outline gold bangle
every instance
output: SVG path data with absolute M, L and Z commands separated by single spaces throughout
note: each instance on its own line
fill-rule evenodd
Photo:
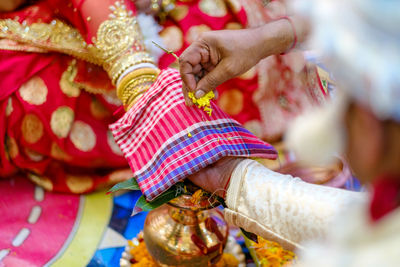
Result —
M 141 78 L 134 79 L 128 82 L 124 88 L 123 93 L 121 99 L 125 105 L 132 96 L 140 91 L 142 86 L 145 85 L 149 84 L 151 87 L 151 84 L 155 81 L 156 77 L 155 75 L 148 75 L 144 76 L 139 77 Z
M 129 73 L 124 77 L 122 79 L 118 85 L 117 88 L 117 97 L 121 99 L 123 95 L 123 91 L 124 91 L 126 86 L 128 82 L 137 78 L 140 76 L 145 75 L 152 75 L 157 76 L 159 72 L 159 70 L 158 69 L 150 68 L 140 68 Z
M 121 56 L 118 60 L 115 61 L 109 70 L 109 74 L 112 80 L 112 84 L 116 84 L 118 80 L 123 73 L 125 71 L 130 67 L 143 63 L 150 63 L 154 65 L 155 65 L 153 58 L 146 52 L 134 52 L 126 55 Z

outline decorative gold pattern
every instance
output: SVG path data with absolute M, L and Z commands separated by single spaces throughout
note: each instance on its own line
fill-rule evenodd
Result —
M 234 13 L 238 13 L 242 8 L 242 6 L 240 2 L 240 0 L 226 0 L 227 3 L 229 7 Z
M 25 141 L 31 144 L 33 144 L 37 142 L 43 135 L 43 125 L 39 118 L 36 115 L 32 114 L 29 114 L 25 115 L 22 121 L 21 128 L 22 134 Z
M 87 152 L 93 149 L 96 144 L 96 136 L 90 125 L 87 124 L 81 121 L 75 121 L 73 124 L 70 135 L 70 139 L 74 145 L 77 149 L 82 151 Z
M 9 136 L 6 136 L 6 144 L 5 142 L 6 147 L 6 151 L 7 151 L 10 158 L 13 159 L 17 157 L 19 153 L 19 151 L 17 143 L 15 139 Z
M 70 107 L 66 106 L 63 106 L 59 107 L 53 112 L 51 117 L 50 124 L 52 130 L 55 135 L 60 138 L 64 138 L 67 137 L 70 130 L 73 122 L 74 120 L 74 112 Z
M 97 39 L 93 38 L 93 45 L 88 46 L 88 49 L 102 61 L 104 69 L 108 72 L 114 84 L 115 84 L 121 74 L 131 66 L 143 62 L 147 62 L 150 57 L 145 51 L 145 47 L 143 42 L 143 38 L 136 18 L 132 14 L 132 12 L 127 10 L 125 5 L 122 4 L 117 0 L 114 5 L 110 6 L 112 13 L 109 20 L 103 21 L 100 25 L 97 32 Z M 143 61 L 137 59 L 127 64 L 125 57 L 135 54 L 137 52 L 142 52 L 137 57 L 141 57 Z M 150 63 L 154 62 L 151 58 Z
M 44 155 L 32 150 L 28 148 L 25 148 L 25 153 L 31 160 L 35 162 L 39 162 L 39 161 L 43 160 L 44 156 Z
M 93 97 L 91 102 L 90 105 L 91 114 L 97 119 L 101 120 L 103 119 L 111 116 L 111 114 L 104 106 L 100 101 Z
M 93 185 L 93 181 L 91 177 L 89 176 L 81 176 L 67 175 L 66 179 L 66 183 L 71 192 L 74 193 L 79 194 L 84 193 L 92 189 Z
M 231 89 L 222 93 L 218 101 L 218 104 L 223 111 L 230 115 L 235 115 L 239 114 L 242 110 L 244 105 L 243 100 L 244 102 L 244 97 L 242 92 L 240 90 L 236 89 Z
M 112 183 L 116 183 L 124 181 L 132 177 L 133 177 L 133 173 L 132 173 L 131 169 L 128 168 L 128 169 L 119 170 L 115 171 L 109 175 L 109 181 Z
M 117 96 L 121 99 L 124 106 L 127 111 L 135 102 L 136 100 L 148 90 L 154 82 L 159 72 L 159 70 L 151 68 L 142 68 L 134 71 L 126 75 L 121 81 L 118 86 L 117 91 Z
M 121 156 L 123 155 L 122 151 L 121 151 L 119 146 L 117 145 L 111 132 L 109 131 L 107 131 L 107 141 L 110 148 L 116 155 Z
M 118 98 L 115 91 L 113 91 L 102 95 L 104 99 L 107 103 L 112 104 L 110 105 L 120 106 L 122 105 L 122 101 Z
M 76 60 L 72 60 L 69 64 L 67 68 L 63 73 L 60 79 L 59 85 L 62 92 L 69 97 L 78 97 L 80 93 L 80 88 L 74 82 L 74 80 L 76 76 L 78 71 L 76 65 Z
M 50 179 L 46 177 L 42 176 L 39 176 L 35 174 L 29 173 L 28 176 L 29 179 L 36 184 L 42 187 L 46 190 L 48 191 L 52 191 L 53 189 L 53 185 Z
M 6 108 L 6 116 L 9 116 L 13 111 L 13 107 L 12 98 L 10 97 L 9 96 L 8 101 Z
M 180 6 L 176 6 L 169 14 L 175 21 L 179 21 L 183 19 L 188 13 L 188 6 L 184 5 L 178 5 Z
M 222 17 L 226 15 L 227 13 L 227 7 L 224 1 L 222 0 L 201 0 L 199 3 L 199 7 L 201 11 L 210 16 L 215 17 Z
M 125 55 L 118 59 L 110 68 L 108 72 L 110 77 L 112 77 L 112 80 L 115 85 L 118 79 L 123 73 L 126 70 L 130 67 L 142 63 L 150 63 L 154 64 L 154 61 L 150 55 L 146 52 L 133 52 Z
M 186 38 L 189 43 L 193 43 L 199 37 L 201 33 L 206 32 L 211 30 L 212 29 L 208 26 L 204 24 L 200 25 L 192 26 L 188 31 L 186 35 Z
M 28 52 L 41 53 L 46 53 L 49 52 L 45 49 L 37 48 L 37 47 L 25 44 L 22 44 L 12 40 L 8 39 L 0 39 L 0 48 L 1 50 L 20 51 Z M 1 32 L 0 34 L 1 36 Z
M 181 30 L 176 26 L 172 26 L 165 28 L 160 34 L 161 39 L 162 37 L 163 42 L 168 50 L 175 52 L 181 49 L 183 45 L 183 34 Z
M 23 100 L 32 105 L 40 105 L 46 102 L 48 91 L 48 89 L 46 85 L 43 80 L 39 77 L 38 76 L 34 76 L 20 87 L 19 92 Z
M 29 25 L 25 22 L 21 23 L 11 19 L 0 20 L 0 38 L 5 38 L 14 41 L 30 45 L 42 50 L 59 52 L 73 56 L 98 65 L 101 65 L 101 61 L 90 53 L 87 49 L 87 45 L 77 29 L 70 26 L 59 20 L 54 20 L 49 23 L 34 23 Z
M 65 161 L 71 160 L 71 156 L 70 156 L 60 148 L 57 144 L 58 143 L 52 143 L 51 148 L 50 155 L 56 159 L 60 160 Z

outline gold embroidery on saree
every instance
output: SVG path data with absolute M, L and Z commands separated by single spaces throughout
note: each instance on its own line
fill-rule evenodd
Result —
M 68 161 L 71 160 L 71 156 L 70 156 L 63 150 L 56 144 L 58 143 L 52 143 L 51 147 L 50 154 L 53 158 L 64 161 Z
M 25 23 L 20 23 L 17 21 L 10 19 L 0 20 L 0 38 L 5 38 L 14 41 L 34 46 L 40 49 L 44 49 L 48 51 L 54 51 L 70 55 L 101 66 L 99 59 L 91 55 L 87 49 L 87 45 L 83 38 L 80 34 L 78 30 L 59 20 L 54 20 L 50 23 L 34 23 L 29 25 Z
M 53 185 L 50 179 L 46 177 L 42 176 L 39 176 L 35 174 L 31 173 L 29 173 L 28 176 L 29 179 L 36 184 L 42 187 L 46 190 L 48 191 L 52 191 L 53 189 Z
M 74 120 L 74 111 L 69 107 L 65 106 L 61 106 L 54 111 L 51 116 L 50 125 L 53 132 L 56 136 L 60 138 L 64 138 L 68 136 Z
M 5 144 L 6 148 L 6 151 L 11 159 L 13 159 L 17 157 L 19 153 L 19 151 L 17 143 L 15 139 L 9 136 L 6 136 L 6 140 Z
M 72 193 L 76 193 L 78 194 L 86 192 L 93 188 L 93 179 L 89 176 L 81 176 L 67 175 L 66 179 L 66 183 L 68 187 Z
M 123 154 L 120 148 L 116 143 L 114 138 L 111 132 L 112 131 L 107 131 L 107 141 L 110 148 L 113 152 L 114 153 L 119 156 L 122 156 Z
M 26 114 L 22 120 L 21 129 L 24 140 L 28 143 L 33 144 L 37 142 L 43 135 L 43 125 L 41 121 L 36 115 L 32 114 Z
M 111 113 L 105 108 L 103 104 L 94 97 L 93 97 L 91 101 L 90 106 L 91 114 L 97 119 L 101 120 L 111 116 Z
M 13 107 L 12 98 L 10 97 L 9 96 L 8 101 L 6 108 L 6 116 L 12 115 L 11 114 L 13 111 Z
M 95 147 L 96 143 L 96 136 L 90 125 L 87 124 L 81 121 L 75 121 L 73 124 L 70 135 L 70 139 L 76 148 L 81 151 L 86 152 L 90 151 L 91 150 Z
M 23 100 L 32 105 L 40 105 L 46 102 L 47 99 L 48 89 L 46 85 L 43 80 L 39 77 L 38 76 L 34 76 L 20 87 L 19 92 Z
M 69 97 L 78 97 L 80 94 L 80 87 L 75 84 L 74 80 L 76 76 L 78 71 L 76 65 L 76 60 L 72 60 L 65 71 L 63 73 L 60 79 L 59 85 L 62 92 Z

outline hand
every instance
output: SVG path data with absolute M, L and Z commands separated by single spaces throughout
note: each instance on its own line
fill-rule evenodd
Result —
M 194 92 L 198 99 L 222 83 L 245 72 L 255 65 L 262 59 L 271 55 L 283 53 L 292 47 L 296 36 L 299 43 L 304 40 L 308 32 L 309 27 L 306 20 L 299 17 L 291 17 L 293 25 L 286 19 L 282 19 L 274 21 L 257 28 L 238 30 L 230 30 L 206 32 L 183 52 L 179 59 L 180 67 L 180 71 L 183 82 L 183 92 L 188 105 L 192 104 L 187 95 L 190 92 Z
M 243 159 L 241 158 L 226 157 L 226 158 L 221 159 L 217 162 L 188 177 L 193 183 L 202 188 L 223 198 L 225 194 L 224 188 L 225 190 L 233 172 L 236 167 Z
M 152 1 L 150 0 L 134 0 L 135 5 L 137 9 L 138 13 L 144 13 L 150 15 L 154 15 L 158 12 L 156 10 L 152 9 Z M 162 0 L 158 0 L 158 5 L 161 6 L 161 4 Z
M 217 86 L 226 81 L 245 72 L 253 66 L 260 60 L 260 56 L 254 46 L 257 38 L 255 29 L 247 29 L 245 30 L 228 30 L 207 32 L 202 34 L 198 40 L 197 40 L 183 52 L 179 59 L 181 76 L 184 84 L 184 93 L 187 100 L 187 91 L 195 92 L 196 98 L 200 98 L 209 91 L 214 90 Z

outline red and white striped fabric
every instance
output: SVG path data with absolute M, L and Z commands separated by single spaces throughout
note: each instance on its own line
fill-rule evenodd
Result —
M 110 126 L 111 131 L 124 154 L 144 195 L 150 201 L 179 181 L 226 156 L 276 158 L 276 152 L 272 146 L 260 140 L 238 123 L 223 112 L 213 103 L 212 107 L 213 111 L 211 116 L 195 106 L 191 107 L 186 107 L 182 91 L 182 82 L 178 71 L 173 69 L 167 69 L 162 71 L 154 84 L 136 104 L 133 108 L 126 113 L 120 120 Z

